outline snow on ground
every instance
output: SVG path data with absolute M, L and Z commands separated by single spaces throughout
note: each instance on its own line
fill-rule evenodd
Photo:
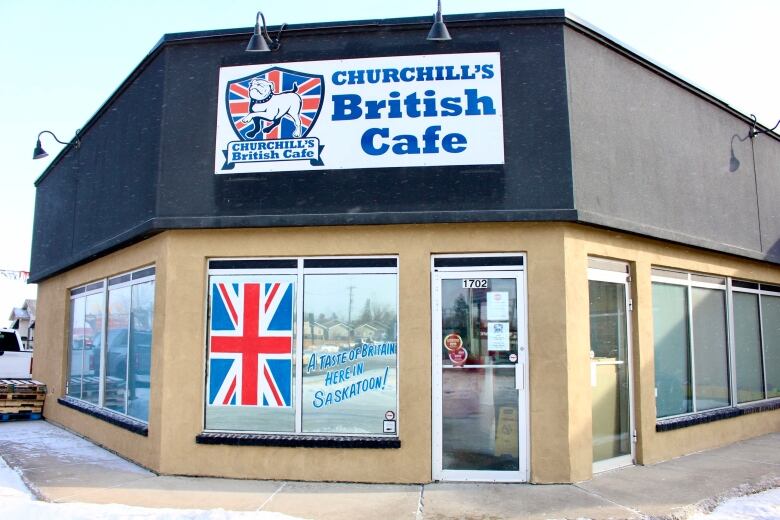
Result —
M 775 488 L 759 493 L 731 499 L 724 502 L 708 514 L 698 514 L 689 518 L 689 520 L 780 520 L 780 488 Z
M 219 509 L 209 510 L 155 509 L 114 504 L 52 503 L 37 501 L 23 482 L 19 475 L 0 458 L 0 518 L 10 520 L 22 519 L 29 520 L 88 520 L 118 519 L 123 520 L 271 520 L 300 520 L 295 517 L 273 512 L 238 512 Z

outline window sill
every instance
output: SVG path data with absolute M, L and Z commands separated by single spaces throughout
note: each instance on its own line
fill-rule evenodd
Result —
M 107 409 L 102 408 L 68 396 L 58 398 L 58 403 L 65 406 L 81 412 L 137 434 L 144 436 L 148 436 L 148 424 L 132 418 Z
M 395 437 L 372 437 L 338 436 L 290 435 L 276 435 L 245 433 L 232 433 L 204 432 L 196 436 L 196 444 L 208 444 L 242 446 L 300 447 L 321 448 L 357 448 L 380 449 L 397 449 L 401 447 L 401 440 Z
M 755 413 L 780 409 L 780 399 L 774 399 L 769 401 L 765 401 L 703 412 L 667 419 L 656 420 L 656 432 L 664 432 L 701 424 L 732 418 Z

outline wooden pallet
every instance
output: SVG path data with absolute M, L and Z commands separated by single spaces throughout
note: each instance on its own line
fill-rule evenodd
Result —
M 47 391 L 47 386 L 39 381 L 28 379 L 0 379 L 0 421 L 4 421 L 40 418 Z
M 7 414 L 30 413 L 42 413 L 42 407 L 18 406 L 20 407 L 0 407 L 0 414 Z
M 36 412 L 24 411 L 26 412 L 8 413 L 0 413 L 0 422 L 5 422 L 17 420 L 37 420 L 42 418 L 41 413 Z
M 34 407 L 41 408 L 45 402 L 33 399 L 15 399 L 13 400 L 0 401 L 0 410 L 7 408 L 22 407 L 29 408 Z
M 47 387 L 45 384 L 35 380 L 29 379 L 0 379 L 0 394 L 19 394 L 23 393 L 28 394 L 35 394 L 40 393 L 45 395 L 47 391 Z
M 36 400 L 43 401 L 46 397 L 45 393 L 0 393 L 0 406 L 6 401 L 13 400 Z

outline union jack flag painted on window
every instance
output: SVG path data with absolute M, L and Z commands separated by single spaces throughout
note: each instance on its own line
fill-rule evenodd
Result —
M 239 280 L 233 281 L 226 277 L 211 283 L 210 334 L 208 396 L 210 405 L 229 406 L 291 407 L 292 397 L 293 283 L 280 281 L 267 282 Z
M 278 67 L 274 67 L 256 74 L 228 82 L 226 93 L 226 107 L 232 127 L 241 140 L 255 140 L 301 138 L 306 136 L 315 123 L 320 112 L 324 95 L 324 85 L 323 76 L 307 74 Z M 254 117 L 247 118 L 252 113 Z

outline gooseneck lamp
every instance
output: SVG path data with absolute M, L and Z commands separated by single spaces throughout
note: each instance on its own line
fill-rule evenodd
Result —
M 757 119 L 755 115 L 751 113 L 751 119 L 753 120 L 753 124 L 749 132 L 749 137 L 752 139 L 758 135 L 767 133 L 772 132 L 780 126 L 780 120 L 771 128 L 764 130 L 757 130 Z
M 263 13 L 258 10 L 256 18 L 256 22 L 253 34 L 247 46 L 246 51 L 249 52 L 269 52 L 272 50 L 277 50 L 280 46 L 279 40 L 283 31 L 286 27 L 286 23 L 282 25 L 275 39 L 271 38 L 268 32 L 266 22 Z
M 443 21 L 443 17 L 441 9 L 441 0 L 438 0 L 438 6 L 437 11 L 434 16 L 434 22 L 426 39 L 430 41 L 447 41 L 452 39 Z
M 44 134 L 48 134 L 52 136 L 54 140 L 61 144 L 66 145 L 74 144 L 77 149 L 80 145 L 80 142 L 77 130 L 75 140 L 71 142 L 65 142 L 58 139 L 56 135 L 53 132 L 46 130 L 39 132 L 37 139 L 36 144 L 33 155 L 33 160 L 40 159 L 47 157 L 48 153 L 42 148 L 41 141 L 41 136 Z

